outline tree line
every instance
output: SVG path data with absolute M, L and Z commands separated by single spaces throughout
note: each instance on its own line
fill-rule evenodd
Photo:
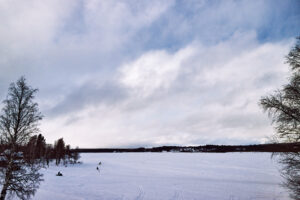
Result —
M 56 165 L 63 164 L 63 165 L 70 164 L 77 164 L 80 157 L 78 151 L 71 149 L 70 145 L 65 145 L 63 138 L 61 138 L 54 142 L 54 145 L 50 144 L 47 144 L 45 138 L 41 133 L 37 135 L 31 136 L 27 144 L 22 146 L 18 146 L 16 149 L 19 154 L 22 154 L 22 159 L 28 163 L 34 164 L 38 163 L 44 166 L 49 166 L 50 162 L 54 161 Z M 7 145 L 1 142 L 0 149 L 0 167 L 6 167 L 8 164 L 8 159 L 5 158 L 5 152 L 11 148 Z
M 275 143 L 265 144 L 243 145 L 213 145 L 191 146 L 163 146 L 148 148 L 141 147 L 137 148 L 80 148 L 73 150 L 80 153 L 115 153 L 138 152 L 189 152 L 193 153 L 208 152 L 216 153 L 235 152 L 292 152 L 296 152 L 300 151 L 300 143 L 298 142 L 296 143 Z
M 63 139 L 64 138 L 61 138 L 54 142 L 54 145 L 50 144 L 47 144 L 43 135 L 39 134 L 40 135 L 35 135 L 30 138 L 28 143 L 27 144 L 24 148 L 24 157 L 27 162 L 34 162 L 38 161 L 39 162 L 47 165 L 48 166 L 51 161 L 55 161 L 56 166 L 57 165 L 62 164 L 66 165 L 67 164 L 74 164 L 78 162 L 79 157 L 79 153 L 76 151 L 72 151 L 70 145 L 66 145 Z

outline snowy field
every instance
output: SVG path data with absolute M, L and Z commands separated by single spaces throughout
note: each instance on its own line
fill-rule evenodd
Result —
M 270 159 L 271 154 L 267 153 L 228 153 L 224 154 L 208 153 L 108 153 L 106 154 L 94 153 L 88 154 L 81 154 L 81 160 L 83 164 L 65 167 L 61 166 L 60 167 L 52 166 L 50 168 L 43 170 L 45 180 L 41 185 L 34 198 L 38 200 L 127 200 L 241 200 L 285 200 L 289 199 L 286 191 L 279 185 L 282 180 L 278 170 L 279 167 L 274 160 Z M 100 160 L 102 163 L 99 174 L 96 168 Z M 63 172 L 63 177 L 54 176 L 59 171 Z

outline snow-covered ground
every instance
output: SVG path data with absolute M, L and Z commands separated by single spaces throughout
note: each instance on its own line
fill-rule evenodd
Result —
M 44 174 L 44 180 L 33 199 L 40 200 L 129 200 L 200 200 L 285 200 L 289 199 L 286 191 L 280 186 L 281 178 L 278 170 L 279 166 L 270 158 L 271 154 L 267 153 L 228 153 L 224 154 L 208 153 L 108 153 L 106 154 L 94 153 L 88 154 L 81 154 L 81 160 L 83 164 L 65 167 L 61 166 L 60 167 L 52 166 L 42 171 Z M 99 174 L 96 168 L 100 160 L 102 163 Z M 62 177 L 54 176 L 59 170 L 63 173 Z

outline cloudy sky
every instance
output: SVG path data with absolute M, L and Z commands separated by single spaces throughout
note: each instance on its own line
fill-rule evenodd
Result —
M 203 1 L 183 0 L 176 1 L 170 0 L 152 1 L 130 0 L 125 1 L 81 0 L 30 0 L 26 1 L 8 0 L 0 0 L 0 99 L 5 99 L 9 84 L 24 75 L 31 86 L 40 88 L 36 98 L 44 117 L 40 127 L 48 142 L 52 142 L 60 137 L 73 146 L 88 147 L 129 147 L 171 145 L 228 144 L 239 144 L 262 143 L 274 132 L 267 115 L 263 113 L 258 104 L 260 97 L 270 93 L 287 81 L 288 69 L 284 59 L 300 31 L 300 1 L 296 0 Z

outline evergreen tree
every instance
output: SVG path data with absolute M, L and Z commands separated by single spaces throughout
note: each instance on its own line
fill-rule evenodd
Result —
M 28 143 L 26 147 L 25 154 L 25 158 L 28 162 L 32 163 L 34 162 L 36 153 L 34 152 L 36 152 L 36 148 L 37 136 L 35 135 L 30 138 Z
M 54 148 L 56 156 L 56 165 L 59 165 L 62 159 L 64 159 L 65 155 L 65 143 L 63 139 L 64 138 L 62 138 L 58 139 L 55 143 Z
M 36 154 L 35 158 L 42 159 L 44 157 L 46 145 L 45 138 L 41 135 L 43 134 L 39 134 L 37 138 L 36 145 Z

